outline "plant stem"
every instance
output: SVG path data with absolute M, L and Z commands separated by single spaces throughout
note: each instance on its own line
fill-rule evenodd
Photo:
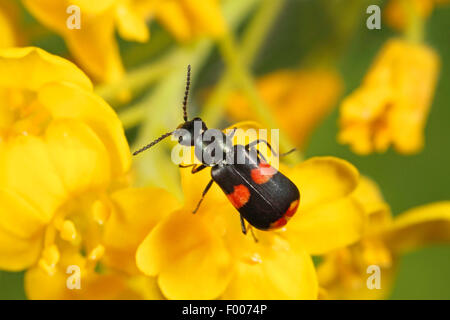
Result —
M 404 34 L 405 38 L 412 42 L 422 42 L 424 38 L 425 28 L 425 22 L 423 17 L 419 14 L 417 6 L 414 1 L 408 0 L 403 0 L 403 7 L 407 17 L 407 25 L 405 29 Z
M 180 55 L 172 61 L 171 70 L 160 77 L 153 90 L 144 96 L 139 103 L 126 110 L 127 113 L 120 113 L 118 117 L 125 118 L 128 126 L 138 120 L 141 125 L 132 149 L 136 149 L 148 143 L 148 141 L 176 127 L 182 119 L 180 92 L 184 92 L 186 67 L 189 63 L 199 71 L 209 55 L 214 44 L 212 40 L 204 39 L 185 47 L 174 49 Z M 149 185 L 156 185 L 175 192 L 179 197 L 183 196 L 179 185 L 178 168 L 171 163 L 168 159 L 170 153 L 167 147 L 165 152 L 149 152 L 143 153 L 133 161 L 136 174 L 136 185 L 140 186 Z M 255 6 L 258 0 L 226 0 L 223 7 L 224 16 L 232 29 L 238 26 L 241 22 Z M 195 70 L 192 75 L 195 80 L 196 74 Z M 164 148 L 164 142 L 158 148 Z
M 240 88 L 249 101 L 250 102 L 249 106 L 257 119 L 261 119 L 264 124 L 273 129 L 280 127 L 277 124 L 263 99 L 261 97 L 255 86 L 251 75 L 240 60 L 239 54 L 233 38 L 231 34 L 228 34 L 222 38 L 219 45 L 222 55 L 231 72 L 233 80 Z M 292 149 L 293 145 L 280 129 L 279 138 L 280 136 L 279 146 L 282 153 Z M 302 157 L 300 156 L 299 152 L 294 152 L 290 158 L 292 163 L 300 162 Z
M 125 87 L 135 90 L 139 86 L 147 86 L 155 81 L 165 77 L 172 72 L 179 65 L 178 61 L 183 60 L 185 49 L 180 47 L 162 61 L 151 63 L 144 67 L 127 75 L 121 82 L 114 85 L 107 85 L 98 89 L 98 93 L 107 100 L 117 95 L 117 91 Z M 204 110 L 208 110 L 205 119 L 211 118 L 211 122 L 207 122 L 210 126 L 214 126 L 223 116 L 223 105 L 225 100 L 232 88 L 232 82 L 229 74 L 222 78 L 205 106 Z M 251 10 L 257 4 L 258 0 L 248 0 L 244 2 L 233 0 L 228 0 L 224 5 L 224 14 L 231 28 L 235 29 L 243 19 Z M 147 111 L 148 102 L 145 98 L 140 102 L 135 104 L 118 113 L 125 129 L 133 127 L 140 123 Z M 256 44 L 262 42 L 265 31 L 261 30 L 260 23 L 255 27 L 253 21 L 249 26 L 249 30 L 247 38 L 253 38 L 254 45 L 248 45 L 250 41 L 246 41 L 248 48 L 244 53 L 247 57 L 247 61 L 251 61 L 258 47 Z M 263 13 L 260 9 L 258 21 L 269 21 L 273 20 L 268 16 L 268 12 L 275 16 L 277 11 L 276 8 L 281 6 L 285 0 L 273 1 L 266 1 L 262 1 L 266 8 Z M 265 4 L 273 3 L 270 7 Z
M 174 52 L 163 59 L 156 62 L 152 62 L 140 67 L 134 71 L 127 73 L 122 79 L 117 82 L 101 85 L 95 88 L 96 93 L 103 97 L 108 102 L 114 105 L 120 102 L 120 92 L 136 92 L 156 81 L 172 70 L 174 66 L 174 61 L 179 58 L 178 52 Z
M 242 37 L 240 54 L 241 54 L 242 63 L 247 66 L 251 64 L 265 39 L 268 32 L 285 3 L 285 0 L 277 1 L 262 1 L 257 11 L 249 24 Z M 201 118 L 212 127 L 215 127 L 224 115 L 224 107 L 226 99 L 233 88 L 233 81 L 230 70 L 227 70 L 216 86 L 203 107 Z

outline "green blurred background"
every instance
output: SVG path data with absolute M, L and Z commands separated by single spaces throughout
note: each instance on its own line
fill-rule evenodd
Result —
M 450 199 L 450 40 L 450 8 L 446 6 L 435 10 L 427 23 L 426 34 L 426 42 L 439 53 L 442 63 L 439 80 L 425 133 L 427 142 L 424 149 L 419 155 L 407 156 L 398 155 L 391 150 L 385 154 L 360 157 L 350 152 L 348 148 L 337 144 L 335 140 L 337 129 L 337 110 L 326 120 L 314 134 L 307 151 L 307 156 L 331 154 L 344 158 L 356 165 L 361 172 L 375 179 L 379 184 L 386 200 L 391 206 L 394 216 L 407 209 L 430 202 Z M 391 297 L 393 299 L 450 299 L 450 247 L 435 246 L 407 254 L 402 258 L 398 274 Z M 376 52 L 387 38 L 394 34 L 384 25 L 381 30 L 368 30 L 361 24 L 339 64 L 346 85 L 345 92 L 348 93 L 358 86 Z
M 426 147 L 420 154 L 412 156 L 401 156 L 392 151 L 380 155 L 360 156 L 351 153 L 347 147 L 336 143 L 338 112 L 336 108 L 323 122 L 313 134 L 306 150 L 306 157 L 321 155 L 334 155 L 348 160 L 358 167 L 362 174 L 368 175 L 378 182 L 385 197 L 395 215 L 415 206 L 435 201 L 450 199 L 450 40 L 450 6 L 436 8 L 426 24 L 426 42 L 439 53 L 442 63 L 440 77 L 426 130 Z M 361 1 L 347 10 L 334 11 L 333 0 L 289 0 L 267 38 L 253 66 L 253 72 L 258 75 L 281 68 L 299 67 L 299 60 L 306 64 L 315 49 L 335 57 L 337 64 L 345 83 L 344 96 L 356 88 L 365 74 L 378 50 L 387 39 L 398 35 L 383 22 L 381 30 L 367 30 L 364 20 L 369 16 L 364 12 L 369 4 L 378 4 L 383 7 L 384 1 Z M 410 253 L 402 257 L 391 299 L 450 299 L 450 246 L 434 246 Z M 126 43 L 121 43 L 125 66 L 134 66 L 141 50 L 145 51 L 147 57 L 153 44 L 157 42 L 160 50 L 171 47 L 175 43 L 165 31 L 152 24 L 152 39 L 148 44 L 135 46 L 134 52 L 129 53 L 133 45 Z M 0 299 L 26 299 L 23 287 L 23 273 L 0 272 Z M 55 54 L 68 55 L 63 41 L 53 34 L 45 34 L 33 43 Z M 205 67 L 199 73 L 205 77 L 199 76 L 196 87 L 206 86 L 210 79 L 219 73 L 222 68 L 219 56 L 213 53 Z M 336 24 L 348 28 L 345 37 L 338 34 Z M 24 19 L 30 27 L 37 23 L 27 14 Z M 127 136 L 132 140 L 135 132 L 129 131 Z M 154 52 L 155 56 L 162 53 Z

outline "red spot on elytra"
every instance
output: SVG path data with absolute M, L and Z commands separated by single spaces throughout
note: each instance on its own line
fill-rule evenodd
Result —
M 290 206 L 284 215 L 290 218 L 291 217 L 295 214 L 299 204 L 299 200 L 294 200 L 290 205 Z
M 271 224 L 269 229 L 277 229 L 282 227 L 287 224 L 287 219 L 286 221 L 285 217 L 281 217 L 281 218 Z
M 262 184 L 265 183 L 271 179 L 273 175 L 278 171 L 269 164 L 264 162 L 261 162 L 258 167 L 251 170 L 251 177 L 254 182 L 258 184 Z
M 235 208 L 239 209 L 247 203 L 250 197 L 250 192 L 247 187 L 241 184 L 241 185 L 234 186 L 234 191 L 230 194 L 226 195 Z
M 283 216 L 271 224 L 269 229 L 271 230 L 280 228 L 287 224 L 287 223 L 289 220 L 295 213 L 297 209 L 299 204 L 299 200 L 294 200 L 290 205 L 288 209 Z

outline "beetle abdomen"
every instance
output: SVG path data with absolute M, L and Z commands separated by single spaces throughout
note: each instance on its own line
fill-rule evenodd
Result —
M 213 167 L 211 173 L 213 180 L 219 185 L 233 205 L 252 226 L 262 230 L 269 230 L 279 228 L 285 225 L 290 218 L 294 215 L 298 207 L 300 194 L 297 187 L 285 176 L 267 163 L 261 162 L 257 165 L 243 164 L 228 165 Z

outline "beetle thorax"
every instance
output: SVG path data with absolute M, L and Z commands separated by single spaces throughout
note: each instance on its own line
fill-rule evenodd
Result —
M 208 129 L 205 123 L 199 118 L 194 118 L 193 120 L 187 121 L 178 127 L 174 134 L 177 137 L 180 144 L 186 146 L 193 146 L 196 158 L 205 165 L 212 166 L 224 163 L 226 158 L 227 153 L 229 153 L 233 151 L 232 145 L 227 136 L 221 131 L 217 129 Z
M 217 165 L 225 162 L 226 158 L 227 152 L 232 149 L 231 145 L 228 146 L 227 136 L 221 131 L 217 129 L 209 129 L 203 133 L 196 139 L 194 145 L 196 158 L 204 164 L 204 165 L 211 166 Z

